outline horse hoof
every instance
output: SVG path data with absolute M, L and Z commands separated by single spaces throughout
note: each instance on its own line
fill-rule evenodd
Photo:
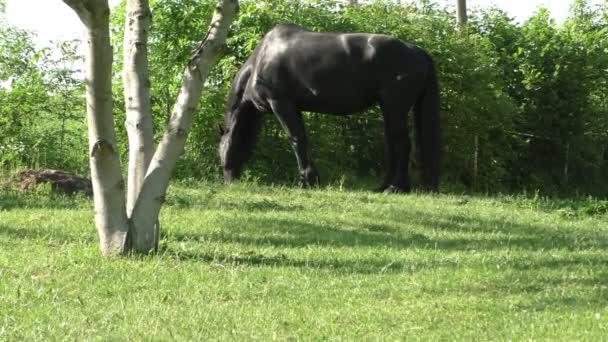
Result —
M 302 181 L 300 183 L 300 187 L 304 189 L 307 189 L 317 187 L 319 186 L 319 184 L 318 182 Z
M 305 188 L 315 187 L 320 185 L 320 177 L 318 172 L 315 168 L 311 168 L 309 167 L 300 173 L 300 182 L 302 187 Z

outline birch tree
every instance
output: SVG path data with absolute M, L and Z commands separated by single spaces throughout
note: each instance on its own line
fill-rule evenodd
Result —
M 238 10 L 238 0 L 219 0 L 208 31 L 194 52 L 184 71 L 182 86 L 163 137 L 157 148 L 154 148 L 150 99 L 150 83 L 148 73 L 147 40 L 152 17 L 148 0 L 127 0 L 126 28 L 124 37 L 125 55 L 123 74 L 127 115 L 126 125 L 129 139 L 129 153 L 128 182 L 126 190 L 120 162 L 113 120 L 111 77 L 112 73 L 112 51 L 109 32 L 109 8 L 107 0 L 62 0 L 74 10 L 84 25 L 86 32 L 86 94 L 91 174 L 94 196 L 95 220 L 101 244 L 101 250 L 104 255 L 122 254 L 132 249 L 138 252 L 146 253 L 157 249 L 159 237 L 158 218 L 176 161 L 184 149 L 187 137 L 192 125 L 194 113 L 210 70 L 219 57 L 226 39 L 229 27 Z
M 466 25 L 468 20 L 467 11 L 466 0 L 456 0 L 457 2 L 457 21 L 460 28 L 462 28 Z

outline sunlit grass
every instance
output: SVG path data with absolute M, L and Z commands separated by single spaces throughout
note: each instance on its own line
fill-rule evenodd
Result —
M 608 221 L 606 201 L 557 201 L 519 197 L 481 197 L 446 195 L 384 195 L 335 189 L 306 190 L 245 184 L 237 185 L 193 184 L 173 187 L 161 216 L 163 235 L 160 252 L 154 256 L 105 259 L 99 255 L 90 202 L 83 198 L 64 198 L 42 194 L 18 194 L 7 190 L 0 194 L 0 340 L 252 340 L 418 340 L 515 340 L 540 339 L 563 340 L 600 340 L 608 336 Z

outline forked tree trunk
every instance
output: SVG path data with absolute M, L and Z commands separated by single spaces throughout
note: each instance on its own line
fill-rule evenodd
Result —
M 108 255 L 125 252 L 131 247 L 137 251 L 146 253 L 157 248 L 158 234 L 155 228 L 172 172 L 179 156 L 183 152 L 188 133 L 192 125 L 193 115 L 200 98 L 203 86 L 211 68 L 220 55 L 231 23 L 238 9 L 238 0 L 220 0 L 212 19 L 210 29 L 191 59 L 184 74 L 184 81 L 165 134 L 151 161 L 150 156 L 153 144 L 150 111 L 147 57 L 147 32 L 150 24 L 148 0 L 129 0 L 125 55 L 125 93 L 128 109 L 127 125 L 129 130 L 131 163 L 129 169 L 129 205 L 125 202 L 124 182 L 121 171 L 112 113 L 112 91 L 111 84 L 112 52 L 109 36 L 109 8 L 107 0 L 62 0 L 76 12 L 86 27 L 89 47 L 86 58 L 87 80 L 87 101 L 91 158 L 91 168 L 97 226 L 103 254 Z M 129 231 L 134 238 L 128 242 Z M 127 220 L 127 212 L 132 214 Z
M 89 144 L 91 176 L 94 196 L 95 220 L 100 240 L 102 253 L 106 256 L 125 252 L 129 228 L 125 208 L 124 180 L 122 175 L 113 119 L 112 90 L 111 78 L 113 56 L 109 33 L 109 8 L 107 0 L 64 0 L 65 3 L 74 9 L 86 28 L 87 46 L 85 59 L 86 69 L 86 92 Z
M 139 196 L 131 217 L 135 235 L 141 237 L 140 244 L 133 247 L 137 250 L 143 252 L 154 246 L 158 237 L 154 237 L 154 225 L 165 197 L 171 175 L 178 158 L 182 154 L 193 120 L 193 115 L 199 102 L 204 84 L 212 67 L 216 62 L 222 52 L 229 28 L 238 10 L 238 0 L 222 0 L 212 18 L 209 30 L 190 60 L 183 75 L 183 83 L 166 130 L 150 164 Z
M 148 0 L 127 0 L 124 40 L 124 64 L 123 71 L 124 93 L 126 109 L 126 120 L 125 125 L 127 130 L 129 142 L 129 159 L 127 191 L 127 216 L 130 217 L 144 180 L 147 169 L 154 152 L 153 129 L 150 96 L 151 83 L 149 78 L 148 55 L 148 34 L 151 23 L 151 13 Z
M 125 126 L 128 134 L 129 146 L 129 158 L 127 192 L 127 202 L 126 206 L 127 216 L 131 218 L 134 207 L 144 181 L 146 173 L 154 152 L 153 127 L 151 103 L 151 84 L 149 76 L 148 53 L 148 35 L 151 24 L 152 15 L 148 0 L 127 0 L 124 37 L 124 58 L 123 75 L 126 118 Z M 137 230 L 131 229 L 133 246 L 139 246 L 147 240 L 145 235 L 138 234 Z M 154 247 L 149 249 L 157 249 L 160 230 L 158 220 L 152 233 L 154 237 Z

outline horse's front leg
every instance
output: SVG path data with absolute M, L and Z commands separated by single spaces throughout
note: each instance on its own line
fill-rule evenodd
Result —
M 320 185 L 320 177 L 318 172 L 311 159 L 308 149 L 308 142 L 305 128 L 301 112 L 297 110 L 293 104 L 287 101 L 271 100 L 269 102 L 272 110 L 289 137 L 292 147 L 296 156 L 300 177 L 301 184 L 305 187 Z

